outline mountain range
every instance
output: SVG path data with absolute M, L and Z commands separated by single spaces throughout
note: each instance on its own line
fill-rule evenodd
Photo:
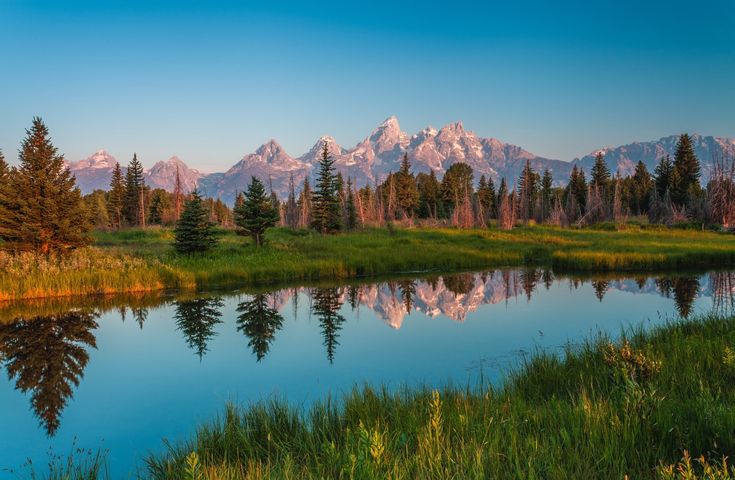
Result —
M 145 172 L 147 184 L 155 188 L 163 188 L 170 191 L 174 188 L 177 168 L 187 191 L 197 187 L 206 196 L 219 198 L 231 205 L 237 193 L 248 186 L 251 176 L 256 176 L 271 186 L 281 199 L 287 194 L 289 181 L 292 175 L 298 189 L 306 175 L 313 179 L 321 153 L 321 145 L 326 141 L 336 167 L 345 177 L 352 177 L 359 186 L 384 180 L 388 173 L 397 171 L 404 153 L 408 153 L 414 172 L 434 171 L 440 179 L 452 164 L 463 161 L 473 168 L 476 182 L 483 173 L 497 184 L 503 178 L 514 185 L 527 160 L 536 171 L 550 170 L 557 185 L 565 184 L 574 165 L 578 165 L 589 173 L 597 153 L 602 153 L 611 171 L 618 171 L 624 176 L 632 174 L 636 164 L 642 160 L 652 172 L 662 155 L 674 155 L 678 134 L 656 140 L 598 149 L 582 157 L 568 161 L 546 158 L 497 139 L 480 137 L 465 128 L 462 122 L 451 123 L 438 130 L 429 126 L 412 135 L 402 131 L 397 118 L 392 115 L 374 129 L 369 136 L 350 149 L 342 147 L 330 136 L 320 137 L 309 151 L 298 157 L 293 157 L 275 140 L 269 140 L 254 152 L 246 154 L 226 172 L 205 174 L 190 168 L 176 156 L 157 163 Z M 103 149 L 88 158 L 68 165 L 83 193 L 88 193 L 96 189 L 107 189 L 117 160 Z M 694 134 L 692 138 L 695 152 L 702 163 L 703 181 L 709 177 L 714 159 L 735 154 L 735 139 Z

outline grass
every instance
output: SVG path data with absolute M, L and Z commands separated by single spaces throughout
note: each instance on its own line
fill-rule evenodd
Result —
M 355 478 L 484 478 L 555 479 L 578 478 L 703 478 L 707 469 L 713 478 L 732 478 L 735 473 L 722 458 L 735 452 L 735 318 L 706 316 L 690 321 L 673 323 L 646 333 L 632 330 L 616 345 L 602 336 L 560 355 L 537 351 L 499 387 L 388 390 L 359 387 L 339 401 L 327 400 L 305 411 L 277 401 L 240 408 L 230 405 L 222 418 L 200 427 L 192 441 L 171 447 L 165 455 L 149 457 L 144 478 L 162 479 Z
M 250 241 L 230 231 L 220 231 L 220 245 L 207 255 L 179 256 L 172 249 L 172 230 L 159 228 L 95 233 L 95 246 L 75 252 L 71 257 L 46 259 L 28 254 L 17 258 L 0 252 L 0 301 L 80 294 L 103 294 L 164 289 L 203 289 L 267 285 L 341 279 L 422 271 L 454 271 L 505 266 L 548 266 L 560 271 L 634 271 L 735 266 L 735 236 L 719 233 L 635 226 L 631 225 L 624 230 L 596 229 L 563 229 L 539 226 L 518 228 L 512 231 L 426 228 L 418 229 L 372 229 L 326 237 L 312 232 L 274 229 L 267 233 L 267 246 L 257 250 Z

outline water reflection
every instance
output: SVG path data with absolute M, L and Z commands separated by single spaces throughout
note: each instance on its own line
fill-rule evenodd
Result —
M 88 347 L 96 348 L 96 340 L 92 331 L 99 327 L 95 320 L 99 314 L 95 313 L 71 311 L 61 315 L 20 318 L 10 323 L 0 325 L 0 354 L 10 380 L 15 380 L 15 388 L 25 393 L 30 393 L 32 408 L 49 436 L 53 436 L 59 427 L 61 413 L 67 402 L 73 395 L 73 388 L 79 385 L 85 368 L 89 360 Z
M 242 333 L 257 362 L 261 362 L 269 353 L 285 322 L 282 312 L 290 300 L 294 318 L 299 319 L 307 313 L 317 320 L 326 359 L 331 365 L 335 362 L 347 309 L 367 308 L 393 329 L 400 329 L 408 316 L 416 312 L 431 318 L 443 316 L 460 323 L 484 305 L 496 304 L 519 298 L 529 302 L 543 291 L 566 283 L 571 291 L 589 283 L 593 295 L 601 302 L 614 291 L 660 295 L 672 299 L 679 316 L 690 317 L 696 298 L 711 297 L 713 308 L 722 313 L 734 313 L 735 272 L 713 272 L 706 275 L 665 275 L 629 278 L 612 275 L 589 277 L 556 275 L 548 269 L 524 269 L 400 279 L 377 283 L 354 284 L 340 287 L 305 287 L 227 297 L 220 296 L 180 297 L 157 295 L 88 298 L 65 302 L 60 300 L 0 306 L 0 359 L 16 389 L 29 395 L 32 409 L 48 435 L 53 436 L 59 427 L 62 412 L 82 379 L 91 348 L 96 348 L 95 331 L 98 327 L 97 319 L 102 312 L 117 311 L 122 322 L 131 317 L 142 330 L 150 313 L 160 308 L 172 308 L 171 317 L 186 344 L 202 362 L 214 337 L 229 330 Z M 299 307 L 299 298 L 309 300 L 308 308 Z
M 237 330 L 242 332 L 249 340 L 249 345 L 258 362 L 262 360 L 268 352 L 271 344 L 275 338 L 276 332 L 281 329 L 283 322 L 283 318 L 276 308 L 268 305 L 268 299 L 273 295 L 262 293 L 258 293 L 253 295 L 251 300 L 240 302 L 237 307 L 238 317 L 236 322 L 237 326 Z
M 342 297 L 342 288 L 316 288 L 311 291 L 312 305 L 312 313 L 318 318 L 324 340 L 324 344 L 329 362 L 333 364 L 336 348 L 339 344 L 338 340 L 339 334 L 345 319 L 339 312 L 343 304 Z
M 188 346 L 194 350 L 201 360 L 208 349 L 207 345 L 209 340 L 216 335 L 215 328 L 218 324 L 222 323 L 220 310 L 224 305 L 224 300 L 220 297 L 213 297 L 211 298 L 204 297 L 188 300 L 180 300 L 175 303 L 175 310 L 174 317 L 177 327 L 184 335 L 187 342 Z

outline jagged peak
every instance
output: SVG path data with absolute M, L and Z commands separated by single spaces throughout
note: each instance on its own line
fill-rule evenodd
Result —
M 443 127 L 442 128 L 439 133 L 448 133 L 461 134 L 470 133 L 465 131 L 462 120 L 457 122 L 451 123 Z

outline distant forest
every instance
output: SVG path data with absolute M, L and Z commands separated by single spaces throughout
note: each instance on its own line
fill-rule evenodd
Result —
M 173 193 L 145 185 L 142 165 L 134 154 L 125 172 L 117 164 L 109 188 L 82 196 L 62 157 L 51 142 L 48 129 L 40 118 L 35 118 L 20 148 L 18 167 L 10 167 L 0 151 L 0 242 L 5 250 L 61 251 L 90 243 L 91 229 L 113 230 L 154 225 L 177 225 L 179 230 L 188 228 L 237 227 L 261 244 L 263 230 L 276 225 L 296 229 L 311 229 L 325 233 L 384 226 L 451 226 L 459 228 L 512 228 L 519 224 L 548 224 L 563 227 L 592 225 L 607 222 L 624 223 L 632 217 L 646 217 L 650 223 L 666 225 L 689 223 L 730 230 L 735 222 L 735 159 L 717 158 L 708 184 L 700 184 L 701 167 L 688 134 L 680 135 L 674 157 L 663 156 L 652 173 L 639 161 L 632 176 L 611 173 L 601 153 L 588 173 L 575 165 L 565 187 L 556 187 L 550 171 L 536 172 L 527 162 L 515 186 L 502 179 L 498 185 L 483 175 L 476 181 L 472 168 L 464 163 L 454 163 L 439 180 L 433 172 L 414 174 L 406 154 L 398 171 L 389 173 L 383 182 L 357 188 L 354 180 L 337 173 L 325 141 L 313 186 L 306 177 L 298 192 L 292 177 L 287 198 L 279 199 L 272 189 L 266 190 L 262 179 L 253 179 L 251 185 L 243 185 L 233 209 L 218 199 L 201 198 L 197 192 L 185 192 L 178 171 Z M 188 212 L 189 226 L 181 225 Z

